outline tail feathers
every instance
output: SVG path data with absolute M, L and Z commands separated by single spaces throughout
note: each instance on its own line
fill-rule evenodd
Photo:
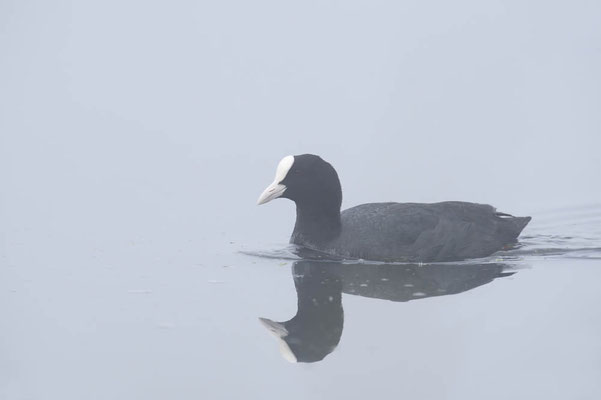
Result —
M 513 221 L 516 228 L 516 238 L 531 220 L 532 218 L 529 216 L 525 217 L 515 217 Z
M 497 212 L 497 216 L 503 220 L 504 222 L 500 228 L 506 236 L 508 240 L 516 240 L 522 231 L 531 220 L 531 216 L 523 217 L 515 217 L 508 214 L 498 213 Z

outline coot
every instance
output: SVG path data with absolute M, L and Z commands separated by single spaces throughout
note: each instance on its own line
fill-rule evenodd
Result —
M 422 262 L 455 261 L 488 256 L 515 242 L 520 233 L 532 218 L 516 217 L 505 213 L 497 212 L 495 208 L 489 205 L 452 201 L 428 204 L 412 203 L 367 203 L 340 212 L 342 193 L 337 173 L 332 166 L 317 155 L 304 154 L 284 157 L 278 165 L 274 182 L 265 189 L 258 199 L 258 204 L 263 204 L 277 198 L 288 198 L 296 203 L 296 221 L 290 242 L 294 244 L 342 258 L 394 262 Z

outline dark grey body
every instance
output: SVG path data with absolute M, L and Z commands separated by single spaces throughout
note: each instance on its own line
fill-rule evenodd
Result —
M 531 217 L 516 217 L 496 212 L 494 206 L 463 202 L 450 201 L 430 204 L 406 203 L 373 203 L 360 205 L 340 212 L 340 226 L 336 233 L 331 235 L 327 239 L 315 240 L 315 235 L 307 235 L 295 227 L 290 242 L 340 257 L 381 261 L 431 262 L 436 261 L 453 261 L 484 257 L 502 249 L 507 245 L 515 242 L 522 229 L 529 223 Z

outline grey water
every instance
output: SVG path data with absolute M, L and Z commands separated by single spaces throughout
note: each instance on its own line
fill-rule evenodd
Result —
M 590 221 L 601 217 L 601 205 L 547 213 L 531 223 L 518 247 L 486 258 L 459 263 L 421 264 L 381 264 L 357 261 L 334 262 L 312 257 L 301 259 L 287 243 L 258 245 L 256 236 L 245 241 L 215 229 L 210 236 L 200 220 L 189 220 L 174 207 L 172 215 L 160 211 L 162 224 L 137 235 L 119 228 L 142 225 L 142 220 L 100 220 L 93 217 L 70 222 L 66 232 L 59 218 L 12 228 L 3 248 L 2 292 L 2 398 L 64 398 L 68 399 L 193 398 L 358 398 L 369 392 L 373 396 L 400 396 L 458 398 L 494 398 L 543 396 L 547 398 L 595 398 L 600 391 L 601 351 L 601 321 L 599 281 L 601 277 L 601 228 Z M 291 340 L 287 351 L 262 320 L 284 322 Z M 279 222 L 267 217 L 258 232 Z M 294 351 L 298 363 L 290 363 L 289 351 Z M 140 212 L 131 207 L 126 214 Z M 147 209 L 148 217 L 157 211 Z
M 0 400 L 263 399 L 411 398 L 474 399 L 600 399 L 601 393 L 601 191 L 599 187 L 601 107 L 599 2 L 362 2 L 147 2 L 129 0 L 97 2 L 2 1 L 0 14 Z M 533 218 L 515 247 L 483 259 L 437 264 L 381 264 L 358 260 L 328 261 L 288 245 L 295 214 L 293 204 L 281 198 L 259 208 L 255 199 L 272 179 L 278 161 L 287 154 L 317 153 L 336 167 L 343 187 L 343 208 L 378 201 L 427 202 L 458 200 L 492 204 L 503 212 Z

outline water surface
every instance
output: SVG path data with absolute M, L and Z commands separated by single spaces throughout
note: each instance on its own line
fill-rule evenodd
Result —
M 535 218 L 517 249 L 462 263 L 421 264 L 382 264 L 352 261 L 301 260 L 287 244 L 257 246 L 220 239 L 208 248 L 202 239 L 183 241 L 167 249 L 159 242 L 135 240 L 112 243 L 110 248 L 74 237 L 67 243 L 50 242 L 72 251 L 57 259 L 49 242 L 46 253 L 29 253 L 27 239 L 36 240 L 29 233 L 22 242 L 8 241 L 9 251 L 0 287 L 3 299 L 2 388 L 5 398 L 45 398 L 45 392 L 68 399 L 83 398 L 181 398 L 284 397 L 296 399 L 375 396 L 523 398 L 540 395 L 549 398 L 594 398 L 600 392 L 601 352 L 601 322 L 599 280 L 601 276 L 600 230 L 598 224 L 588 223 L 601 215 L 599 206 L 585 210 L 578 208 Z M 286 342 L 273 335 L 273 320 L 283 323 L 287 333 Z

